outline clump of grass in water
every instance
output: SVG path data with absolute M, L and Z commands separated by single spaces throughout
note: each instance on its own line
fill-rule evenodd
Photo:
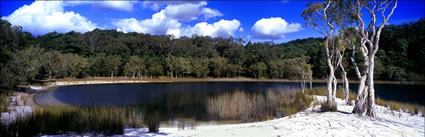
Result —
M 327 92 L 327 91 L 326 87 L 323 87 L 319 88 L 315 88 L 309 89 L 305 89 L 305 93 L 309 95 L 315 95 L 322 96 L 326 96 Z M 336 93 L 336 97 L 339 98 L 344 99 L 345 97 L 345 93 L 344 93 L 342 88 L 338 88 Z M 351 92 L 350 90 L 349 95 L 349 101 L 355 100 L 357 95 L 356 94 L 355 92 Z
M 0 136 L 28 136 L 51 135 L 60 134 L 75 133 L 79 134 L 84 133 L 89 133 L 109 135 L 118 134 L 123 134 L 125 123 L 125 113 L 122 108 L 112 107 L 89 107 L 83 108 L 67 107 L 62 108 L 40 109 L 34 111 L 32 115 L 18 118 L 17 120 L 12 122 L 8 124 L 2 123 L 0 125 Z
M 408 112 L 412 115 L 418 114 L 420 111 L 424 117 L 425 107 L 424 105 L 415 104 L 405 103 L 403 103 L 395 101 L 390 101 L 384 100 L 378 97 L 376 100 L 376 104 L 387 107 L 391 108 L 389 109 L 391 110 L 398 111 L 402 110 L 403 111 Z
M 328 104 L 326 101 L 321 103 L 321 108 L 320 108 L 322 112 L 333 112 L 337 111 L 337 106 L 335 102 Z
M 6 112 L 10 111 L 8 109 L 9 104 L 8 99 L 10 95 L 11 97 L 11 92 L 7 91 L 0 91 L 0 112 Z
M 424 114 L 425 110 L 425 106 L 423 105 L 413 104 L 397 102 L 398 101 L 390 101 L 384 100 L 378 97 L 377 96 L 376 103 L 378 105 L 379 105 L 391 108 L 389 109 L 391 110 L 398 111 L 402 110 L 408 112 L 412 115 L 417 114 L 420 112 L 421 112 L 423 116 L 425 116 Z M 307 89 L 305 91 L 306 94 L 313 95 L 325 96 L 326 94 L 326 90 L 327 90 L 324 86 L 323 88 L 319 88 Z M 337 92 L 336 97 L 339 98 L 343 98 L 346 96 L 345 95 L 342 91 L 342 89 L 338 89 Z M 349 92 L 349 101 L 355 100 L 357 95 L 353 92 Z M 333 110 L 332 108 L 325 103 L 321 103 L 322 107 L 323 105 L 325 109 L 329 110 Z
M 260 120 L 268 119 L 276 115 L 281 114 L 284 116 L 291 115 L 303 110 L 309 107 L 313 99 L 309 96 L 299 91 L 298 92 L 284 91 L 271 91 L 271 90 L 265 93 L 249 93 L 241 91 L 237 91 L 230 93 L 225 93 L 221 95 L 215 97 L 211 97 L 207 100 L 205 104 L 207 112 L 213 119 L 230 120 L 241 120 L 245 121 Z

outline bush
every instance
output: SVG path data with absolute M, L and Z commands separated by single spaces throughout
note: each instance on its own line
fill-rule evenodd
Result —
M 148 128 L 148 132 L 156 133 L 159 132 L 160 120 L 160 116 L 158 112 L 153 112 L 149 114 L 148 113 L 145 121 L 145 124 L 146 122 Z
M 321 111 L 324 112 L 333 112 L 337 111 L 337 106 L 336 102 L 332 102 L 329 104 L 326 102 L 322 102 L 321 105 Z

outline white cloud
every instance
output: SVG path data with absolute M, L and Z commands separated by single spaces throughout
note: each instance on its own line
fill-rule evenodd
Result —
M 181 23 L 176 20 L 168 18 L 164 15 L 164 11 L 162 10 L 159 12 L 154 14 L 151 19 L 147 19 L 139 21 L 133 18 L 127 19 L 122 19 L 117 21 L 113 23 L 118 29 L 120 31 L 127 32 L 131 32 L 148 33 L 158 35 L 171 34 L 178 38 L 182 36 L 187 36 L 189 37 L 195 34 L 202 36 L 221 37 L 225 37 L 234 36 L 234 32 L 240 29 L 240 23 L 237 19 L 229 20 L 221 20 L 212 24 L 209 24 L 205 22 L 198 23 L 192 27 L 192 26 L 181 27 Z
M 273 17 L 269 18 L 263 18 L 257 21 L 252 28 L 254 32 L 254 37 L 265 39 L 280 39 L 284 38 L 284 34 L 294 32 L 296 32 L 302 29 L 301 24 L 297 23 L 288 23 L 283 19 L 279 17 Z
M 155 11 L 158 11 L 163 8 L 167 5 L 175 5 L 180 4 L 191 3 L 195 4 L 200 2 L 198 1 L 169 1 L 165 0 L 163 1 L 143 1 L 142 3 L 142 7 L 145 8 L 149 8 Z
M 149 19 L 139 20 L 133 18 L 123 19 L 117 20 L 112 23 L 119 31 L 128 32 L 133 32 L 148 33 L 158 35 L 171 34 L 178 38 L 182 36 L 190 36 L 194 34 L 205 36 L 218 37 L 225 37 L 234 36 L 234 32 L 240 29 L 240 23 L 237 19 L 229 20 L 221 20 L 212 24 L 205 22 L 198 23 L 192 27 L 193 26 L 186 26 L 182 27 L 181 21 L 190 21 L 198 19 L 200 17 L 206 19 L 219 16 L 223 14 L 216 10 L 204 7 L 208 4 L 205 2 L 199 2 L 197 3 L 181 3 L 175 4 L 175 3 L 167 5 L 165 8 L 156 13 L 151 16 L 153 17 Z
M 102 8 L 116 10 L 124 11 L 128 11 L 128 12 L 133 10 L 133 5 L 137 3 L 137 1 L 65 1 L 64 4 L 66 6 L 72 6 L 81 5 L 90 4 L 97 8 Z
M 223 16 L 223 14 L 217 10 L 206 8 L 204 7 L 208 4 L 205 2 L 195 3 L 172 4 L 165 7 L 167 8 L 164 9 L 166 17 L 172 17 L 170 18 L 176 19 L 180 21 L 190 21 L 198 19 L 199 16 L 203 16 L 205 20 L 206 19 L 212 18 L 218 16 Z
M 30 5 L 26 5 L 16 10 L 10 15 L 3 18 L 10 22 L 14 25 L 22 26 L 24 31 L 28 31 L 36 35 L 40 35 L 55 31 L 62 33 L 71 31 L 84 32 L 92 30 L 96 28 L 96 24 L 93 23 L 77 13 L 72 12 L 74 11 L 65 12 L 63 8 L 64 4 L 60 1 L 36 1 Z
M 240 23 L 239 21 L 235 19 L 231 20 L 223 20 L 223 19 L 219 21 L 212 24 L 209 24 L 205 22 L 197 23 L 195 26 L 191 27 L 190 26 L 181 29 L 181 34 L 185 36 L 190 36 L 194 34 L 196 34 L 202 36 L 221 37 L 225 37 L 234 36 L 234 32 L 238 30 L 240 27 Z
M 217 10 L 208 8 L 203 8 L 201 14 L 204 18 L 205 20 L 211 18 L 221 16 L 223 16 L 223 14 Z
M 164 13 L 164 10 L 160 10 L 162 11 L 156 13 L 152 15 L 152 18 L 139 21 L 133 18 L 125 19 L 121 19 L 112 23 L 114 24 L 112 25 L 116 26 L 119 31 L 128 32 L 133 32 L 148 33 L 157 35 L 166 34 L 171 29 L 176 29 L 180 28 L 181 24 L 177 20 L 173 19 L 167 18 Z

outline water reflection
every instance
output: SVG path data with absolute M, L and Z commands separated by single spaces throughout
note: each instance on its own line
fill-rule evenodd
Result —
M 270 90 L 280 90 L 300 88 L 300 83 L 276 82 L 200 82 L 198 83 L 155 83 L 133 84 L 115 84 L 93 85 L 84 85 L 59 87 L 49 92 L 53 92 L 53 97 L 59 101 L 68 104 L 82 106 L 107 105 L 122 106 L 135 106 L 139 107 L 146 113 L 145 117 L 150 119 L 171 120 L 181 118 L 192 118 L 198 120 L 208 120 L 208 115 L 206 115 L 205 101 L 211 97 L 218 96 L 225 93 L 233 92 L 237 90 L 241 90 L 245 92 L 261 93 Z M 389 85 L 391 84 L 382 85 L 376 84 L 376 96 L 384 99 L 410 103 L 425 104 L 425 100 L 421 99 L 425 94 L 425 92 L 421 90 L 425 88 L 423 85 Z M 314 83 L 312 87 L 318 87 L 325 86 L 325 83 Z M 356 91 L 357 85 L 351 83 L 351 90 Z

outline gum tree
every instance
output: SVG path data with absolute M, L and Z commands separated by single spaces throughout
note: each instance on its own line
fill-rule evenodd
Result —
M 355 70 L 360 82 L 357 96 L 353 113 L 361 115 L 367 115 L 371 117 L 375 117 L 376 113 L 374 107 L 375 101 L 374 78 L 375 56 L 379 48 L 379 43 L 381 32 L 387 22 L 392 15 L 395 10 L 397 6 L 397 0 L 385 0 L 363 1 L 358 0 L 352 3 L 351 9 L 352 13 L 356 16 L 355 25 L 359 35 L 359 39 L 360 43 L 358 47 L 363 58 L 363 66 L 360 70 L 356 63 L 353 59 Z M 368 19 L 370 21 L 367 23 Z
M 340 55 L 340 51 L 337 46 L 335 36 L 338 31 L 338 26 L 337 26 L 339 22 L 344 19 L 344 14 L 340 8 L 340 4 L 342 4 L 337 1 L 327 0 L 321 3 L 311 3 L 307 4 L 308 7 L 303 11 L 302 15 L 307 22 L 307 26 L 308 25 L 312 27 L 317 31 L 325 36 L 324 45 L 326 56 L 327 65 L 329 70 L 327 84 L 327 105 L 335 109 L 336 105 L 335 100 L 336 96 L 337 80 L 336 82 L 335 72 L 341 62 L 342 59 Z

